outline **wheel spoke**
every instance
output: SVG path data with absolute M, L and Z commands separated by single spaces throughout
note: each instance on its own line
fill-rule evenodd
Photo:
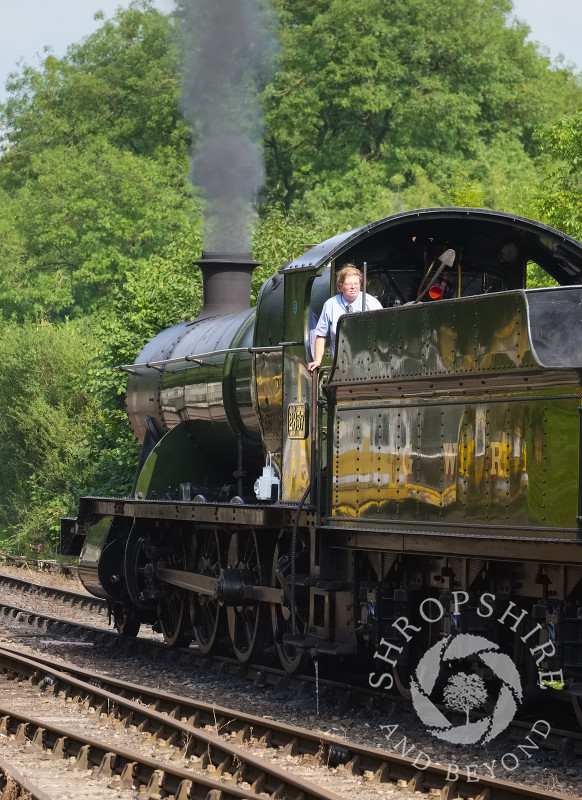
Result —
M 158 613 L 162 634 L 166 643 L 174 647 L 184 647 L 189 645 L 193 637 L 186 591 L 177 587 L 169 587 L 169 594 L 165 597 L 161 598 L 158 604 Z M 165 561 L 169 568 L 177 570 L 185 570 L 186 566 L 185 543 L 180 531 L 173 533 L 166 541 L 164 546 L 166 550 Z
M 291 532 L 285 531 L 280 534 L 276 546 L 273 560 L 272 579 L 272 586 L 283 589 L 284 599 L 282 605 L 272 605 L 271 610 L 273 634 L 280 663 L 287 672 L 294 673 L 304 669 L 307 658 L 304 651 L 283 642 L 284 634 L 303 634 L 307 629 L 309 609 L 307 596 L 302 587 L 295 586 L 295 630 L 293 630 L 291 608 L 292 597 L 291 578 Z M 298 532 L 295 557 L 295 574 L 304 574 L 309 572 L 310 560 L 308 534 Z
M 242 662 L 250 662 L 255 661 L 260 651 L 265 649 L 267 629 L 265 617 L 267 610 L 263 603 L 257 602 L 235 607 L 231 606 L 227 608 L 227 617 L 230 636 L 233 649 L 238 660 Z M 231 539 L 228 556 L 228 567 L 241 570 L 257 585 L 262 585 L 263 571 L 259 542 L 255 531 L 235 533 Z
M 202 653 L 217 652 L 225 633 L 224 611 L 215 599 L 206 595 L 201 595 L 191 592 L 189 596 L 189 608 L 195 642 Z M 192 545 L 190 560 L 190 571 L 215 578 L 219 577 L 224 561 L 221 554 L 219 531 L 215 529 L 200 529 L 197 533 Z

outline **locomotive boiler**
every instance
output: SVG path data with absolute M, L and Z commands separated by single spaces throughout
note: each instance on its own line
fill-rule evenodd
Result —
M 286 264 L 262 286 L 255 309 L 249 308 L 250 282 L 255 263 L 249 253 L 205 254 L 198 263 L 203 272 L 205 306 L 196 320 L 176 325 L 154 337 L 126 370 L 128 419 L 143 449 L 129 498 L 81 498 L 78 517 L 62 520 L 62 552 L 79 556 L 79 576 L 89 591 L 108 600 L 119 633 L 136 634 L 140 624 L 152 624 L 172 646 L 194 641 L 203 653 L 231 652 L 242 662 L 273 656 L 289 673 L 302 668 L 309 657 L 368 659 L 368 664 L 389 663 L 395 684 L 405 695 L 417 660 L 437 638 L 460 631 L 488 636 L 510 654 L 528 687 L 537 686 L 539 674 L 560 675 L 573 693 L 582 677 L 582 494 L 580 484 L 580 394 L 582 371 L 582 244 L 557 230 L 522 217 L 481 209 L 434 208 L 401 213 L 333 237 Z M 384 308 L 340 318 L 333 362 L 328 353 L 314 379 L 308 373 L 314 327 L 326 299 L 335 292 L 335 273 L 348 261 L 364 270 L 367 290 Z M 532 262 L 547 272 L 556 286 L 527 289 L 527 266 Z M 405 618 L 420 636 L 396 639 L 394 622 Z M 426 602 L 438 602 L 444 613 L 428 618 Z M 484 594 L 496 614 L 479 613 Z

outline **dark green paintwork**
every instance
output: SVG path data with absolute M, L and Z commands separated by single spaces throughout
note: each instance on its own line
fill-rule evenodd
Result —
M 327 390 L 331 405 L 329 434 L 331 474 L 328 489 L 328 511 L 331 521 L 349 519 L 354 524 L 381 523 L 392 529 L 413 523 L 433 526 L 435 531 L 454 530 L 485 534 L 493 529 L 511 535 L 577 537 L 580 376 L 582 372 L 582 329 L 579 311 L 582 287 L 529 292 L 520 291 L 419 305 L 343 318 L 339 327 L 337 360 Z M 570 332 L 568 348 L 560 347 L 560 331 L 546 331 L 548 306 L 558 306 L 562 328 Z M 542 352 L 545 364 L 540 363 L 537 353 Z

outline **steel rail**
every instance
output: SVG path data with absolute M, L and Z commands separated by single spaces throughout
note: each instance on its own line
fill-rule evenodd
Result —
M 86 632 L 88 636 L 99 637 L 102 639 L 119 640 L 121 636 L 113 629 L 104 628 L 64 619 L 48 614 L 24 608 L 8 603 L 4 601 L 0 601 L 0 618 L 11 616 L 16 619 L 19 617 L 26 618 L 29 626 L 43 627 L 44 631 L 55 629 L 61 631 L 69 629 L 79 632 Z M 157 643 L 150 640 L 141 639 L 136 641 L 145 643 L 145 642 L 162 645 L 162 643 Z M 129 640 L 134 642 L 137 640 L 131 639 Z
M 54 800 L 50 796 L 43 791 L 6 761 L 0 757 L 0 797 L 12 800 Z
M 58 726 L 0 705 L 0 735 L 13 736 L 17 745 L 30 743 L 35 747 L 46 751 L 55 759 L 75 759 L 77 768 L 81 770 L 95 769 L 98 776 L 110 778 L 117 774 L 122 778 L 116 788 L 134 789 L 138 786 L 146 786 L 144 797 L 151 797 L 155 789 L 163 789 L 165 793 L 174 795 L 175 800 L 208 800 L 220 797 L 224 800 L 258 800 L 259 794 L 252 789 L 246 789 L 230 783 L 213 779 L 194 771 L 172 766 L 141 755 L 133 751 L 117 747 L 106 742 L 87 737 L 78 732 Z
M 79 641 L 113 647 L 116 653 L 123 649 L 131 652 L 134 656 L 139 652 L 159 662 L 163 660 L 174 664 L 188 664 L 190 669 L 196 668 L 202 673 L 215 672 L 223 676 L 229 675 L 251 681 L 258 685 L 278 687 L 283 679 L 287 687 L 300 694 L 314 686 L 314 677 L 303 674 L 291 675 L 280 668 L 258 664 L 243 663 L 232 657 L 215 655 L 211 657 L 200 652 L 197 647 L 174 648 L 157 639 L 142 637 L 124 637 L 115 630 L 64 619 L 0 601 L 0 619 L 9 618 L 25 626 L 35 626 L 43 632 L 53 632 L 59 635 L 69 633 L 75 635 L 75 644 Z M 395 697 L 377 695 L 369 690 L 354 687 L 344 682 L 340 682 L 319 676 L 319 693 L 321 698 L 333 696 L 338 703 L 357 702 L 361 706 L 390 709 Z
M 300 755 L 314 763 L 334 767 L 341 765 L 351 774 L 367 774 L 374 783 L 394 783 L 403 788 L 425 791 L 439 791 L 444 798 L 454 789 L 459 797 L 478 797 L 484 800 L 514 800 L 527 797 L 537 800 L 555 800 L 566 796 L 477 774 L 458 774 L 455 780 L 451 780 L 448 767 L 435 764 L 424 765 L 415 759 L 377 748 L 370 748 L 327 734 L 311 731 L 220 706 L 197 701 L 130 683 L 68 665 L 57 664 L 46 658 L 26 658 L 6 648 L 0 648 L 0 668 L 15 672 L 19 670 L 31 680 L 41 681 L 40 674 L 50 675 L 55 682 L 55 692 L 59 691 L 59 684 L 70 684 L 66 691 L 78 691 L 80 685 L 97 703 L 100 697 L 107 696 L 113 704 L 125 708 L 136 704 L 141 711 L 148 704 L 154 707 L 153 717 L 157 725 L 160 717 L 170 720 L 188 717 L 188 724 L 196 729 L 207 727 L 236 738 L 242 742 L 256 741 L 290 755 Z M 215 735 L 204 734 L 208 752 L 216 747 Z M 74 675 L 84 675 L 85 681 L 78 680 Z M 163 737 L 163 724 L 157 735 Z
M 44 584 L 35 583 L 26 579 L 15 576 L 0 573 L 0 583 L 8 586 L 22 592 L 25 596 L 32 595 L 37 595 L 43 598 L 48 598 L 57 600 L 61 600 L 65 604 L 83 609 L 87 608 L 92 611 L 107 611 L 108 605 L 107 601 L 93 595 Z
M 122 719 L 124 723 L 134 725 L 141 731 L 152 731 L 157 739 L 178 747 L 185 757 L 196 757 L 205 765 L 218 769 L 223 776 L 230 774 L 233 782 L 243 779 L 252 785 L 260 787 L 259 791 L 274 797 L 297 798 L 302 796 L 307 800 L 338 800 L 338 795 L 314 784 L 310 784 L 287 771 L 272 765 L 252 755 L 240 745 L 223 741 L 218 735 L 148 707 L 141 703 L 111 692 L 56 669 L 46 669 L 40 661 L 0 649 L 0 663 L 6 672 L 19 674 L 27 678 L 31 683 L 44 681 L 43 686 L 52 685 L 55 695 L 64 689 L 66 694 L 78 702 L 89 702 L 112 719 Z
M 281 686 L 281 681 L 300 694 L 314 689 L 314 677 L 304 674 L 290 675 L 277 668 L 260 664 L 243 664 L 236 659 L 223 656 L 209 656 L 201 654 L 196 647 L 188 648 L 172 648 L 161 641 L 149 638 L 123 637 L 113 630 L 60 619 L 0 602 L 0 617 L 11 615 L 18 620 L 26 617 L 43 630 L 53 630 L 58 634 L 73 632 L 77 642 L 80 634 L 85 641 L 102 642 L 114 646 L 117 652 L 121 648 L 129 650 L 135 655 L 137 647 L 144 658 L 154 650 L 153 658 L 176 664 L 188 664 L 202 673 L 214 672 L 222 676 L 231 675 L 240 680 L 245 680 L 265 688 Z M 383 710 L 390 714 L 395 703 L 400 703 L 403 698 L 388 693 L 382 694 L 371 692 L 369 688 L 336 681 L 319 676 L 319 697 L 333 698 L 334 703 L 355 705 L 361 708 Z M 538 744 L 541 750 L 561 751 L 566 747 L 575 755 L 582 755 L 582 735 L 579 731 L 563 730 L 552 727 L 551 732 Z M 524 740 L 531 726 L 527 723 L 518 719 L 513 719 L 505 737 L 515 743 Z M 308 755 L 312 751 L 307 747 L 303 749 L 293 744 L 293 749 Z M 40 656 L 35 657 L 47 665 L 55 664 L 50 659 Z M 559 697 L 566 702 L 572 699 L 563 691 Z M 277 740 L 279 746 L 286 747 L 286 740 Z M 339 750 L 333 753 L 333 762 L 337 761 Z M 61 663 L 60 668 L 70 667 Z M 235 717 L 229 710 L 230 716 Z
M 187 664 L 203 673 L 215 672 L 224 676 L 228 674 L 241 679 L 251 681 L 264 687 L 278 687 L 283 679 L 287 686 L 301 693 L 314 687 L 315 680 L 313 676 L 300 673 L 293 675 L 271 665 L 242 663 L 233 657 L 201 654 L 197 647 L 174 648 L 157 639 L 142 637 L 128 637 L 120 635 L 116 630 L 64 619 L 0 601 L 0 619 L 9 617 L 31 627 L 35 625 L 44 632 L 53 631 L 58 634 L 69 633 L 74 634 L 76 643 L 80 640 L 114 647 L 117 653 L 120 649 L 130 650 L 133 656 L 138 651 L 144 656 L 154 651 L 153 658 L 176 664 Z M 356 705 L 361 708 L 391 711 L 395 703 L 403 702 L 401 696 L 388 693 L 381 694 L 368 688 L 319 676 L 319 697 L 333 697 L 336 703 Z M 541 746 L 545 749 L 555 750 L 563 748 L 567 739 L 571 740 L 573 750 L 578 754 L 582 754 L 582 733 L 570 730 L 565 731 L 552 729 L 552 734 L 545 739 Z M 515 734 L 512 738 L 520 737 L 529 726 L 525 723 L 514 719 L 510 725 Z M 565 701 L 571 699 L 565 689 L 560 695 Z

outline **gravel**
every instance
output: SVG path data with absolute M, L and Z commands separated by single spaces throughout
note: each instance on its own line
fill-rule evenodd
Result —
M 487 745 L 476 747 L 456 747 L 441 743 L 424 730 L 411 705 L 405 701 L 395 702 L 385 711 L 338 707 L 336 701 L 321 697 L 317 715 L 315 699 L 309 691 L 298 694 L 290 688 L 264 689 L 247 680 L 212 673 L 191 675 L 185 665 L 149 664 L 144 657 L 129 657 L 124 653 L 118 655 L 110 649 L 82 646 L 78 643 L 32 635 L 20 636 L 16 622 L 2 627 L 0 642 L 19 645 L 27 653 L 43 652 L 106 674 L 195 699 L 199 699 L 342 737 L 367 746 L 379 747 L 419 759 L 419 767 L 428 759 L 450 769 L 452 778 L 457 768 L 460 772 L 475 771 L 506 780 L 579 797 L 582 790 L 582 765 L 575 753 L 544 750 L 526 751 L 519 749 L 520 741 L 511 742 L 500 737 Z M 0 601 L 10 594 L 10 601 L 32 609 L 107 628 L 107 618 L 103 615 L 71 608 L 33 596 L 23 596 L 20 603 L 14 590 L 5 590 L 0 586 Z M 340 769 L 318 773 L 318 781 L 332 782 L 327 787 L 339 793 L 356 794 L 362 800 L 389 796 L 393 790 L 386 785 L 375 786 L 366 778 L 348 776 Z M 85 591 L 75 577 L 45 573 L 24 573 L 22 569 L 2 567 L 0 571 L 74 591 Z M 289 756 L 288 765 L 294 772 L 300 765 Z

